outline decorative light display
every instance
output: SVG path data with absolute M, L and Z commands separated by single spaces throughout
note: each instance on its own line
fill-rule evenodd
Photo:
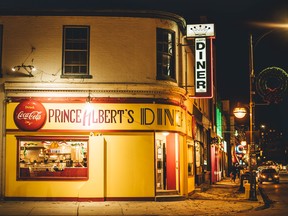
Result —
M 278 67 L 268 67 L 260 72 L 258 76 L 256 78 L 256 89 L 258 93 L 262 98 L 265 102 L 272 103 L 276 103 L 276 104 L 282 101 L 285 94 L 287 90 L 288 80 L 288 74 L 282 69 Z

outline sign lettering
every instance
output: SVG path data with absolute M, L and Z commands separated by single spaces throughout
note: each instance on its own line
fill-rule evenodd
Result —
M 14 121 L 18 128 L 25 131 L 34 131 L 38 130 L 45 124 L 46 118 L 46 110 L 44 106 L 40 103 L 37 101 L 30 99 L 26 100 L 25 100 L 18 104 L 14 111 Z
M 207 77 L 206 50 L 206 39 L 204 38 L 195 38 L 195 92 L 198 93 L 206 93 L 207 91 Z
M 15 107 L 8 108 L 13 115 L 15 124 L 10 124 L 7 129 L 13 129 L 17 127 L 21 130 L 29 131 L 46 130 L 89 130 L 87 131 L 96 130 L 161 130 L 186 132 L 187 123 L 190 118 L 185 109 L 176 105 L 162 104 L 145 104 L 131 103 L 127 104 L 121 103 L 90 103 L 89 107 L 84 103 L 56 103 L 42 103 L 30 99 L 20 103 Z

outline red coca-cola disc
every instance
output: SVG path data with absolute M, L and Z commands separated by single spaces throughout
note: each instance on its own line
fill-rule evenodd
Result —
M 43 127 L 46 121 L 46 109 L 40 102 L 30 99 L 23 101 L 19 103 L 15 109 L 14 114 L 14 121 L 17 127 L 22 130 L 25 131 L 36 131 Z

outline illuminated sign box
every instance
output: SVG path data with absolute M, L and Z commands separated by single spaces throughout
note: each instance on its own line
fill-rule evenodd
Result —
M 189 24 L 187 25 L 187 29 L 186 36 L 189 37 L 211 37 L 215 36 L 214 25 L 215 24 Z
M 188 24 L 186 33 L 187 39 L 194 39 L 195 47 L 195 72 L 194 76 L 195 80 L 195 90 L 193 98 L 212 98 L 213 96 L 213 45 L 213 41 L 215 34 L 214 24 Z
M 206 39 L 204 38 L 196 38 L 195 41 L 195 92 L 198 93 L 206 93 L 207 91 L 207 71 L 206 52 Z

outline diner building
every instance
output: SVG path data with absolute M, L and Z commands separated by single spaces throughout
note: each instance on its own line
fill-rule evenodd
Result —
M 123 200 L 155 200 L 163 195 L 172 193 L 181 197 L 187 197 L 203 179 L 196 176 L 204 174 L 203 164 L 209 167 L 203 157 L 211 135 L 211 99 L 194 99 L 194 61 L 193 40 L 186 39 L 186 21 L 181 17 L 172 13 L 156 11 L 91 11 L 87 14 L 72 12 L 47 11 L 43 12 L 31 11 L 18 13 L 14 10 L 0 12 L 0 45 L 1 87 L 0 98 L 2 103 L 0 120 L 1 124 L 0 158 L 1 197 L 8 200 L 73 200 L 88 201 Z M 208 124 L 203 125 L 203 117 Z M 196 119 L 195 110 L 198 114 Z

